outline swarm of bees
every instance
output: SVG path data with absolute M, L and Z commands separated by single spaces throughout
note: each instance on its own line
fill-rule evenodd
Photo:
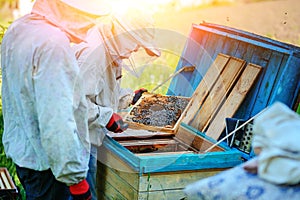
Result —
M 134 106 L 130 112 L 129 121 L 151 126 L 164 127 L 172 127 L 174 126 L 189 102 L 189 98 L 174 96 L 165 96 L 158 94 L 148 94 L 144 96 L 140 99 L 137 105 Z

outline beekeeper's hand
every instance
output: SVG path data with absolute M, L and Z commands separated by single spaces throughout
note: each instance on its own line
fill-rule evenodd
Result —
M 143 88 L 140 89 L 133 92 L 135 93 L 133 100 L 132 101 L 132 105 L 134 105 L 140 98 L 144 92 L 148 92 L 148 90 Z
M 92 195 L 91 194 L 89 185 L 85 179 L 77 184 L 76 184 L 69 186 L 69 188 L 71 195 L 73 199 L 74 200 L 90 200 L 92 199 Z
M 106 128 L 110 131 L 117 133 L 120 133 L 124 131 L 128 128 L 128 124 L 124 122 L 121 116 L 115 113 L 114 112 L 110 120 L 106 126 Z

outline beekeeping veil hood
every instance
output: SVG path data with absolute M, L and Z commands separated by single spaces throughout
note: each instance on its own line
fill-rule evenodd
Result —
M 135 51 L 140 47 L 144 49 L 148 55 L 157 57 L 160 56 L 160 50 L 156 46 L 154 40 L 155 35 L 154 22 L 151 16 L 135 8 L 131 8 L 126 10 L 126 12 L 120 13 L 113 13 L 110 17 L 110 27 L 99 25 L 99 31 L 104 39 L 104 43 L 108 50 L 110 55 L 114 58 L 120 59 L 129 58 L 131 53 Z M 106 23 L 107 26 L 107 20 Z
M 33 6 L 32 13 L 40 16 L 44 18 L 52 24 L 56 26 L 68 34 L 69 37 L 72 42 L 80 42 L 84 40 L 86 33 L 88 29 L 95 25 L 97 18 L 107 15 L 110 11 L 110 7 L 106 4 L 100 0 L 90 0 L 86 1 L 82 0 L 36 0 Z

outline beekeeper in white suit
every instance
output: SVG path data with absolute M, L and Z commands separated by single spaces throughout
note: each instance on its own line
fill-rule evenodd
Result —
M 26 199 L 56 199 L 68 199 L 70 195 L 75 199 L 91 199 L 89 186 L 86 180 L 90 150 L 87 123 L 87 103 L 82 90 L 78 64 L 72 49 L 70 43 L 82 42 L 88 30 L 95 25 L 96 19 L 107 14 L 108 9 L 102 6 L 100 1 L 92 0 L 86 1 L 78 0 L 36 0 L 31 13 L 22 17 L 11 24 L 3 39 L 1 52 L 2 62 L 2 96 L 4 123 L 3 143 L 6 155 L 16 164 L 17 174 L 26 192 Z
M 95 193 L 96 183 L 96 175 L 97 147 L 101 145 L 105 134 L 108 130 L 116 133 L 124 131 L 127 127 L 124 124 L 121 116 L 116 113 L 118 109 L 123 109 L 136 102 L 141 95 L 146 90 L 142 88 L 133 92 L 132 90 L 120 88 L 120 78 L 122 75 L 122 60 L 130 57 L 133 52 L 137 51 L 141 46 L 148 55 L 156 57 L 160 56 L 160 50 L 154 46 L 154 31 L 153 22 L 149 15 L 145 15 L 136 9 L 129 9 L 124 14 L 114 14 L 100 18 L 98 26 L 90 30 L 85 42 L 73 46 L 77 58 L 79 63 L 81 73 L 85 82 L 85 90 L 88 97 L 89 109 L 89 130 L 92 145 L 88 179 L 92 189 L 92 193 Z

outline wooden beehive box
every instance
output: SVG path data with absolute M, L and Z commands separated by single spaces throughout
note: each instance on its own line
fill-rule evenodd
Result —
M 291 107 L 295 103 L 300 87 L 300 69 L 299 48 L 250 33 L 218 25 L 208 24 L 192 25 L 191 32 L 177 67 L 176 72 L 186 66 L 195 66 L 196 70 L 192 72 L 184 72 L 172 79 L 167 96 L 186 97 L 190 101 L 176 123 L 172 126 L 163 127 L 140 124 L 129 120 L 130 129 L 122 134 L 111 134 L 104 139 L 103 145 L 99 148 L 98 161 L 98 191 L 100 199 L 180 199 L 184 197 L 182 189 L 188 184 L 234 166 L 243 162 L 241 152 L 222 143 L 215 146 L 216 142 L 224 130 L 226 117 L 235 117 L 245 119 L 252 117 L 268 105 L 277 100 L 282 101 Z M 211 152 L 206 150 L 215 145 Z M 187 82 L 191 85 L 181 84 Z
M 201 82 L 191 97 L 169 96 L 145 93 L 124 119 L 130 124 L 130 128 L 121 134 L 111 134 L 105 140 L 99 150 L 99 182 L 101 181 L 99 192 L 108 199 L 166 199 L 183 197 L 183 188 L 188 184 L 198 179 L 212 175 L 241 163 L 242 159 L 239 151 L 231 149 L 223 145 L 217 145 L 209 152 L 204 151 L 213 146 L 216 141 L 202 134 L 196 134 L 191 128 L 179 123 L 191 120 L 200 112 L 200 107 L 206 111 L 200 121 L 209 127 L 209 123 L 216 123 L 216 128 L 222 129 L 222 123 L 212 122 L 212 116 L 227 103 L 222 97 L 231 94 L 238 94 L 242 90 L 242 95 L 235 95 L 230 100 L 235 103 L 231 108 L 231 113 L 235 112 L 260 73 L 261 67 L 251 64 L 246 65 L 245 61 L 220 53 L 205 76 L 205 81 Z M 214 95 L 214 104 L 207 98 L 209 93 Z M 221 130 L 213 130 L 220 134 Z M 165 112 L 170 113 L 165 117 Z M 171 123 L 162 123 L 162 121 Z

